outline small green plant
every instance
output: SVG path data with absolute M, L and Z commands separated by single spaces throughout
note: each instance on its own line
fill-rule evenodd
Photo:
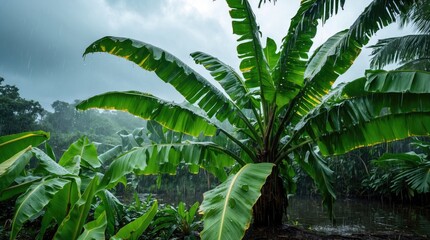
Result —
M 169 205 L 160 208 L 155 217 L 148 230 L 148 234 L 144 237 L 147 239 L 199 239 L 199 233 L 203 226 L 197 215 L 196 216 L 199 205 L 198 201 L 195 203 L 187 210 L 185 202 L 180 202 L 177 207 Z
M 394 194 L 401 197 L 401 199 L 410 199 L 414 197 L 416 193 L 426 193 L 430 192 L 430 143 L 419 141 L 413 141 L 410 146 L 415 147 L 415 151 L 412 151 L 404 153 L 387 153 L 383 155 L 378 159 L 372 161 L 372 166 L 371 173 L 369 177 L 363 181 L 363 185 L 369 189 L 383 196 L 388 197 Z

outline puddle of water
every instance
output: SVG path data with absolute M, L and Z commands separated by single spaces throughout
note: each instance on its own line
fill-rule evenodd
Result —
M 295 197 L 290 199 L 288 210 L 288 224 L 298 224 L 311 229 L 331 234 L 349 235 L 355 233 L 395 231 L 409 232 L 424 235 L 430 235 L 430 207 L 420 207 L 416 206 L 383 204 L 376 201 L 354 200 L 336 200 L 334 207 L 334 211 L 337 223 L 333 225 L 328 218 L 327 212 L 323 208 L 320 200 L 316 199 L 302 198 Z

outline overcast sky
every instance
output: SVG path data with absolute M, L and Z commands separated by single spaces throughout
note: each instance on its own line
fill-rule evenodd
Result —
M 123 59 L 106 54 L 92 54 L 83 59 L 82 54 L 87 46 L 97 39 L 107 35 L 129 37 L 153 44 L 166 50 L 178 57 L 205 76 L 210 77 L 202 67 L 194 64 L 189 54 L 195 51 L 202 51 L 210 54 L 237 68 L 239 63 L 236 54 L 236 36 L 232 35 L 231 22 L 226 3 L 222 0 L 79 0 L 72 1 L 59 0 L 0 0 L 0 76 L 4 78 L 6 84 L 16 85 L 19 89 L 22 97 L 39 101 L 47 110 L 55 99 L 70 102 L 76 99 L 84 99 L 96 94 L 114 90 L 137 90 L 151 93 L 165 99 L 179 102 L 183 100 L 173 88 L 157 79 L 153 73 L 149 73 Z M 290 20 L 298 9 L 300 0 L 278 0 L 275 6 L 268 3 L 257 9 L 258 0 L 250 0 L 256 14 L 264 39 L 268 36 L 275 39 L 279 44 L 287 31 Z M 370 1 L 348 0 L 343 12 L 328 22 L 319 32 L 315 40 L 317 46 L 331 35 L 348 27 Z M 345 78 L 359 78 L 368 66 L 368 56 L 370 52 L 366 49 Z M 382 31 L 373 40 L 402 33 L 396 25 Z

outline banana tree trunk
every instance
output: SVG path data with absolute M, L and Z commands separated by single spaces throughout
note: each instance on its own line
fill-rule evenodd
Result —
M 267 179 L 265 184 L 262 189 L 261 193 L 262 193 L 256 204 L 254 205 L 253 210 L 253 216 L 254 218 L 253 227 L 276 227 L 282 225 L 283 216 L 286 211 L 288 204 L 288 200 L 286 196 L 284 187 L 283 186 L 283 182 L 278 173 L 279 171 L 277 167 L 275 167 L 272 172 Z

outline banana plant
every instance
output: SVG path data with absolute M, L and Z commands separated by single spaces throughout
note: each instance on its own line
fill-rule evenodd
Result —
M 144 231 L 151 221 L 157 210 L 156 202 L 148 213 L 137 220 L 127 224 L 116 233 L 119 226 L 115 225 L 119 209 L 115 206 L 120 202 L 106 187 L 108 185 L 101 185 L 100 178 L 105 177 L 101 168 L 101 162 L 98 156 L 96 146 L 84 137 L 73 143 L 58 161 L 53 157 L 52 151 L 43 151 L 35 146 L 48 139 L 49 134 L 40 131 L 38 132 L 30 132 L 0 137 L 0 142 L 2 149 L 2 156 L 9 157 L 0 163 L 0 200 L 8 200 L 17 196 L 10 235 L 10 239 L 15 239 L 26 222 L 39 218 L 41 219 L 41 227 L 36 239 L 43 239 L 47 229 L 55 226 L 53 239 L 90 239 L 111 236 L 117 239 L 135 239 Z M 87 222 L 90 210 L 95 202 L 99 203 L 94 215 L 95 221 Z M 34 157 L 37 161 L 36 168 L 28 167 L 29 160 Z M 108 175 L 112 172 L 108 166 Z
M 237 54 L 241 61 L 239 68 L 241 73 L 217 58 L 202 52 L 194 52 L 190 56 L 207 70 L 225 91 L 220 90 L 204 77 L 170 53 L 151 44 L 128 38 L 107 36 L 95 41 L 85 50 L 84 55 L 101 52 L 124 58 L 145 70 L 153 72 L 163 81 L 173 86 L 186 100 L 182 105 L 159 98 L 150 94 L 134 91 L 102 93 L 83 101 L 76 107 L 82 110 L 94 108 L 125 111 L 142 118 L 155 121 L 170 130 L 190 135 L 198 139 L 172 144 L 157 144 L 133 149 L 115 161 L 121 166 L 121 162 L 133 162 L 134 170 L 150 174 L 159 171 L 160 166 L 169 163 L 173 167 L 177 165 L 178 161 L 205 168 L 221 176 L 225 170 L 231 169 L 230 177 L 222 177 L 225 181 L 215 195 L 205 199 L 200 207 L 205 219 L 216 216 L 223 226 L 212 228 L 205 223 L 204 236 L 219 236 L 216 232 L 222 229 L 222 236 L 232 236 L 236 239 L 241 238 L 250 223 L 252 214 L 254 226 L 274 226 L 281 225 L 288 199 L 281 174 L 295 161 L 313 178 L 320 190 L 326 205 L 330 207 L 335 197 L 331 184 L 331 171 L 326 165 L 321 155 L 342 154 L 359 147 L 373 145 L 383 141 L 392 141 L 414 135 L 429 135 L 430 109 L 425 99 L 430 96 L 429 73 L 414 71 L 369 71 L 362 77 L 333 89 L 334 82 L 349 69 L 371 36 L 380 29 L 395 21 L 398 15 L 406 11 L 416 1 L 396 0 L 373 0 L 350 28 L 333 35 L 310 55 L 319 20 L 323 23 L 343 7 L 345 0 L 303 0 L 279 49 L 273 40 L 269 38 L 263 44 L 259 27 L 250 5 L 247 0 L 226 0 L 232 20 L 233 33 L 238 36 Z M 249 179 L 249 185 L 257 192 L 249 203 L 237 200 L 244 196 L 238 190 L 232 193 L 236 203 L 235 208 L 242 209 L 240 219 L 231 218 L 227 222 L 224 214 L 213 214 L 229 211 L 230 203 L 222 204 L 215 200 L 225 199 L 237 186 L 225 187 L 232 179 L 239 178 L 248 167 L 261 172 L 261 177 Z M 229 148 L 212 141 L 200 142 L 197 137 L 204 135 L 208 137 L 222 136 L 235 147 Z M 265 164 L 273 164 L 273 168 L 268 169 Z M 241 225 L 231 229 L 228 225 Z M 199 154 L 187 155 L 196 150 Z M 254 204 L 254 198 L 260 199 Z

